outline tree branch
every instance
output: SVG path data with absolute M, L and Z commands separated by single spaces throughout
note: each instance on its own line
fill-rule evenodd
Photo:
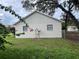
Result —
M 71 12 L 66 10 L 62 5 L 58 5 L 59 8 L 63 11 L 70 16 L 75 23 L 78 28 L 79 28 L 79 22 Z

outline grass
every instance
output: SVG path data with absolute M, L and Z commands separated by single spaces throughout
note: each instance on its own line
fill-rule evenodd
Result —
M 10 37 L 9 36 L 6 40 L 12 43 L 13 43 L 13 47 L 12 45 L 5 44 L 6 46 L 6 50 L 4 51 L 0 51 L 0 59 L 79 59 L 79 43 L 76 43 L 69 40 L 61 39 L 38 39 L 40 40 L 32 39 L 17 39 Z

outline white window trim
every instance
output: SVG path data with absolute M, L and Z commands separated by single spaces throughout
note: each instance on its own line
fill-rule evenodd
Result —
M 47 27 L 47 31 L 53 31 L 53 24 L 48 24 Z

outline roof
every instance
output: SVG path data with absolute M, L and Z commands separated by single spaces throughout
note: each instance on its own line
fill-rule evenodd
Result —
M 24 20 L 32 15 L 36 12 L 43 15 L 48 17 L 51 18 L 56 21 L 63 22 L 62 20 L 57 20 L 59 19 L 53 18 L 53 17 L 41 12 L 38 11 L 34 11 L 32 12 L 28 15 L 22 18 Z M 14 24 L 15 25 L 21 22 L 20 21 L 20 20 Z

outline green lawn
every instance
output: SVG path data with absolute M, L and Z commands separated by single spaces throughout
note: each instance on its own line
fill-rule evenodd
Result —
M 6 40 L 14 44 L 12 45 L 6 44 L 6 50 L 4 51 L 0 51 L 0 59 L 79 59 L 79 43 L 76 43 L 69 40 L 63 39 L 38 39 L 40 40 L 34 39 L 19 39 L 11 38 L 7 38 Z
M 8 41 L 14 44 L 12 47 L 20 49 L 18 48 L 22 49 L 31 48 L 38 48 L 36 47 L 41 48 L 49 49 L 50 51 L 50 49 L 59 48 L 64 48 L 75 49 L 79 49 L 79 44 L 75 42 L 69 40 L 61 39 L 21 39 L 11 38 L 7 38 L 7 42 Z M 9 46 L 9 45 L 8 44 L 8 46 Z

